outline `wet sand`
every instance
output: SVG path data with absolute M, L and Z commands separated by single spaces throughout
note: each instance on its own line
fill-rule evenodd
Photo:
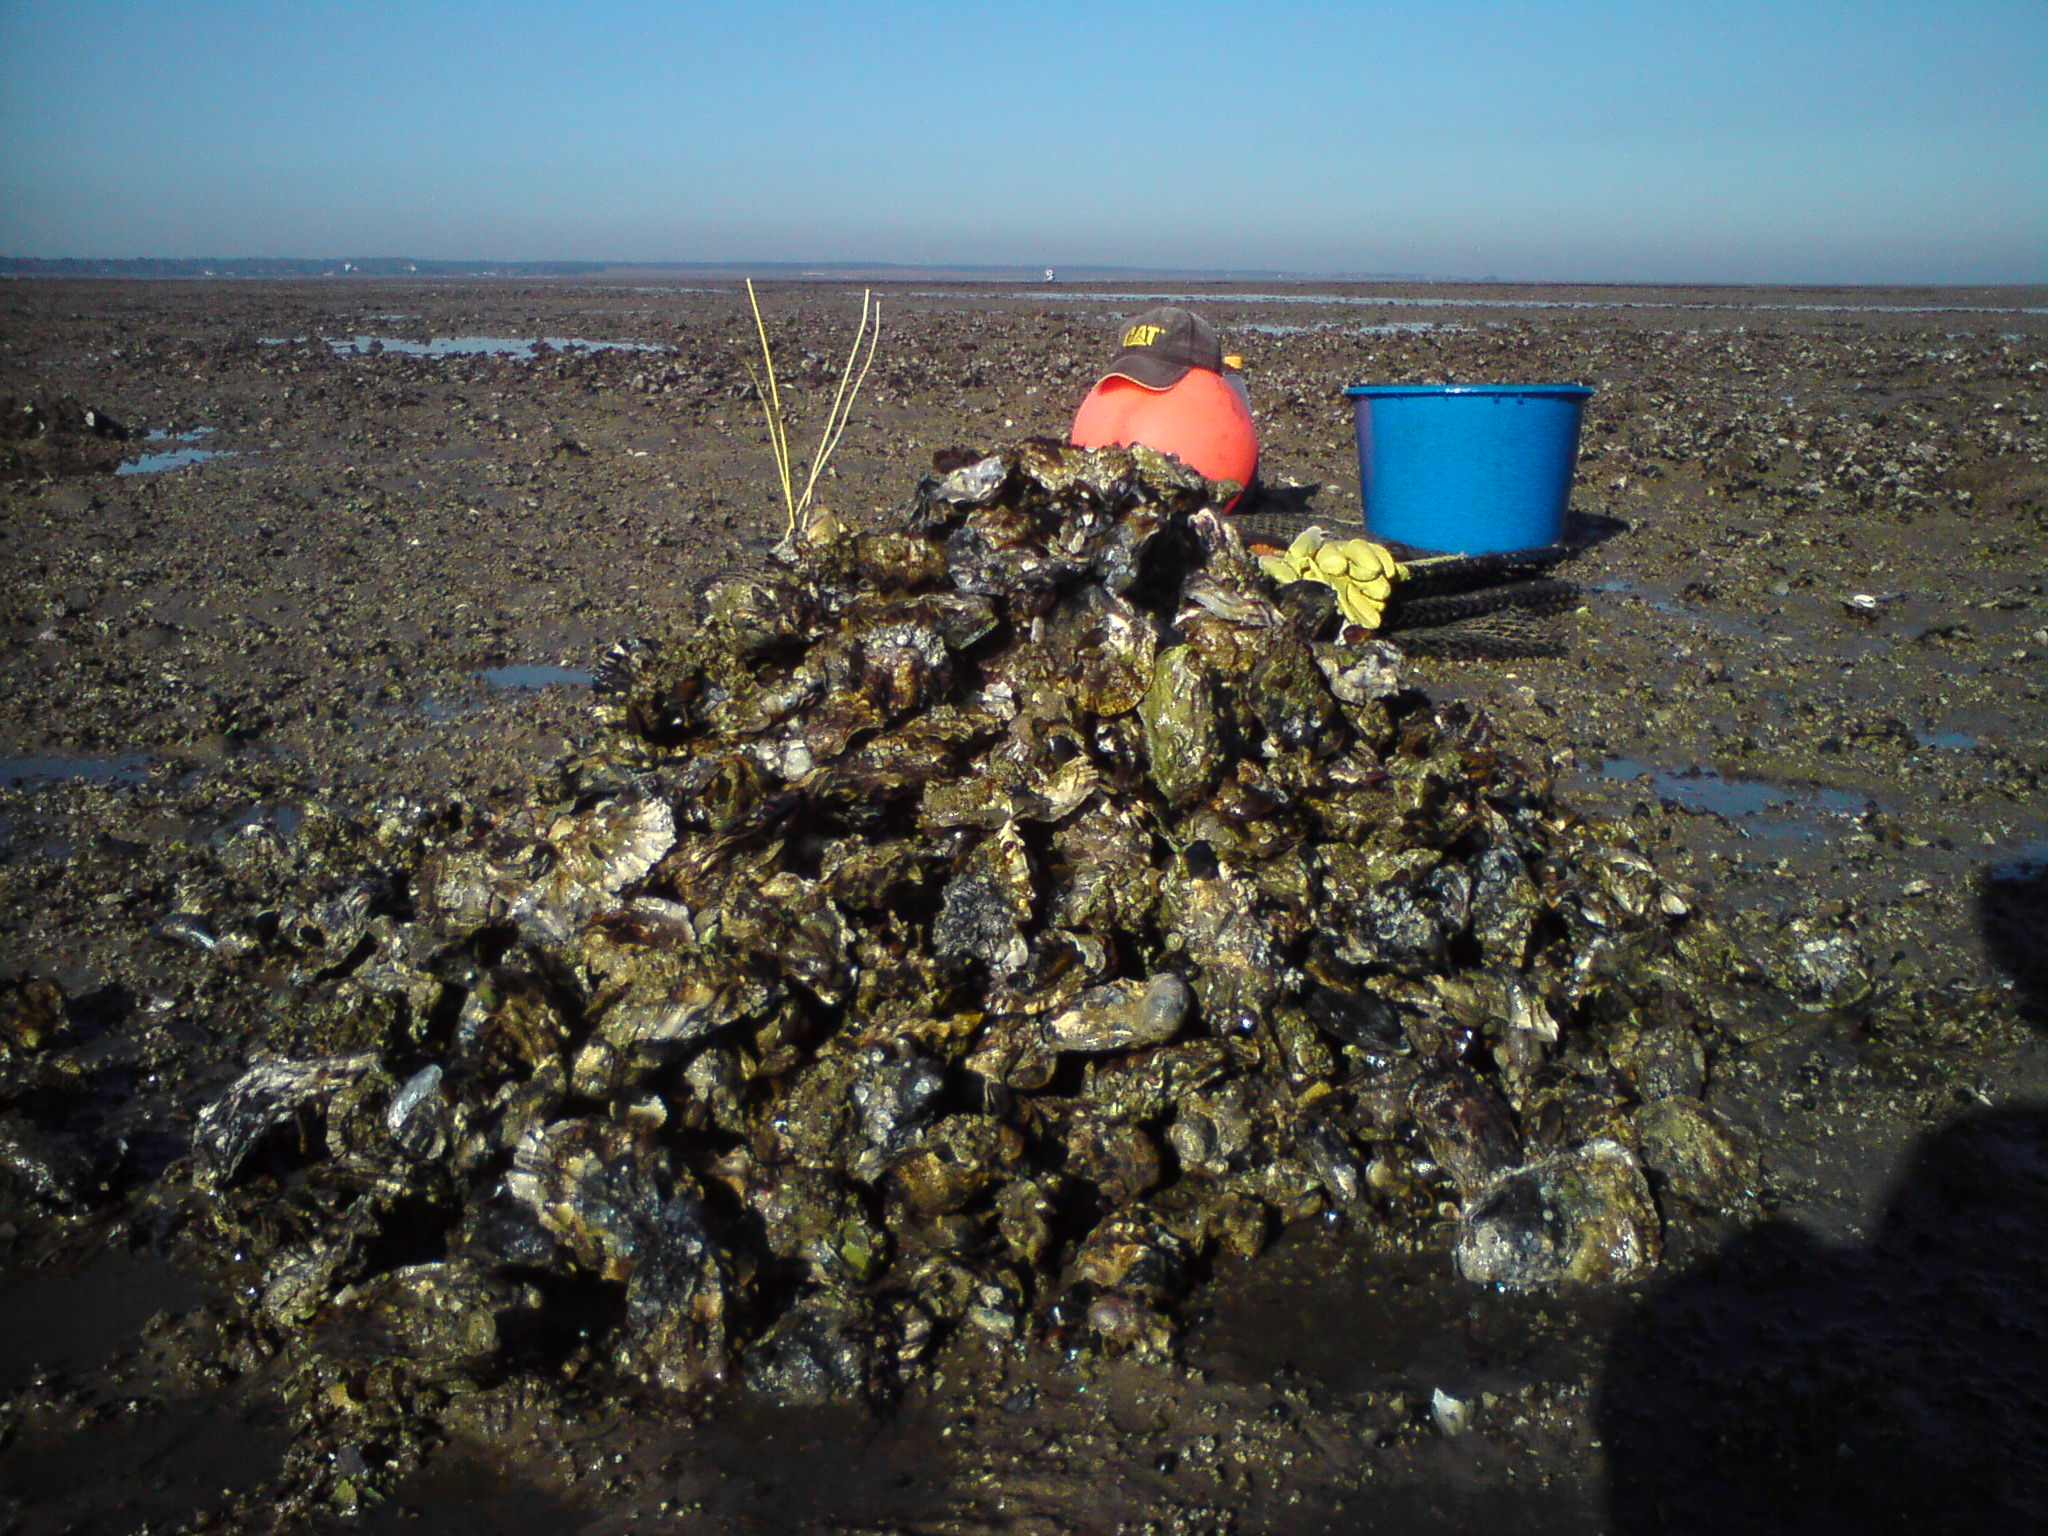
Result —
M 1210 1278 L 1179 1369 L 966 1346 L 892 1417 L 617 1398 L 598 1381 L 528 1404 L 456 1398 L 440 1413 L 446 1443 L 350 1528 L 849 1530 L 1564 1530 L 1715 1529 L 1713 1427 L 1794 1421 L 1811 1429 L 1744 1450 L 1801 1513 L 1894 1455 L 1912 1455 L 1933 1492 L 1871 1516 L 1965 1530 L 1974 1514 L 2040 1513 L 2039 1437 L 2001 1415 L 2040 1411 L 2042 1301 L 2014 1278 L 2042 1258 L 2046 892 L 2033 862 L 2048 856 L 2048 314 L 2041 290 L 1261 289 L 1182 290 L 1245 355 L 1271 479 L 1320 485 L 1319 512 L 1356 516 L 1356 471 L 1342 389 L 1349 382 L 1576 380 L 1592 383 L 1576 505 L 1627 526 L 1573 565 L 1589 594 L 1560 659 L 1413 662 L 1420 687 L 1482 704 L 1518 755 L 1550 767 L 1584 808 L 1618 817 L 1811 1006 L 1715 1060 L 1709 1100 L 1760 1138 L 1765 1221 L 1680 1224 L 1661 1279 L 1642 1290 L 1511 1301 L 1456 1280 L 1445 1252 L 1376 1254 L 1317 1231 Z M 70 1132 L 118 1149 L 105 1193 L 67 1204 L 0 1182 L 0 1510 L 19 1530 L 265 1527 L 287 1392 L 206 1289 L 226 1282 L 133 1198 L 180 1151 L 193 1111 L 238 1063 L 212 1021 L 208 956 L 151 936 L 198 844 L 238 818 L 391 793 L 476 795 L 525 783 L 581 728 L 587 675 L 613 638 L 670 629 L 703 581 L 781 534 L 765 438 L 744 378 L 752 337 L 742 294 L 594 284 L 14 283 L 1 288 L 0 394 L 81 401 L 141 433 L 119 456 L 189 455 L 141 473 L 33 474 L 1 484 L 0 614 L 8 680 L 0 712 L 0 974 L 57 978 L 99 1054 L 89 1083 L 10 1081 L 8 1109 L 64 1099 Z M 885 290 L 884 348 L 823 499 L 852 519 L 887 519 L 940 448 L 1060 433 L 1138 295 L 909 284 Z M 800 426 L 823 416 L 858 294 L 792 284 L 763 290 Z M 1922 1297 L 1879 1327 L 1872 1291 Z M 2001 1433 L 2015 1450 L 1987 1471 L 1976 1438 Z

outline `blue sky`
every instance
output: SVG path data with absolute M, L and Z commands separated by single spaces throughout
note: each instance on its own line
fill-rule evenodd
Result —
M 0 253 L 21 256 L 403 255 L 436 258 L 1107 264 L 1556 280 L 2041 282 L 2048 279 L 2048 3 L 1696 3 L 1115 4 L 612 4 L 0 3 Z

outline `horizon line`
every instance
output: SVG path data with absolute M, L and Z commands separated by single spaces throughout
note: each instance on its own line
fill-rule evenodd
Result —
M 586 276 L 610 272 L 656 271 L 735 276 L 764 273 L 783 278 L 850 280 L 867 273 L 889 273 L 911 278 L 951 274 L 967 280 L 1014 281 L 1039 286 L 1052 282 L 1141 278 L 1200 282 L 1254 279 L 1277 282 L 1545 287 L 1791 289 L 2022 289 L 2048 286 L 2048 279 L 1993 281 L 1902 279 L 1711 279 L 1672 277 L 1525 278 L 1495 274 L 1472 277 L 1429 273 L 1287 268 L 1270 266 L 1180 267 L 1119 263 L 911 262 L 881 260 L 711 260 L 540 258 L 432 258 L 384 255 L 286 256 L 87 256 L 35 257 L 0 254 L 0 277 L 71 276 L 213 278 L 243 279 L 263 275 L 376 279 L 397 277 Z

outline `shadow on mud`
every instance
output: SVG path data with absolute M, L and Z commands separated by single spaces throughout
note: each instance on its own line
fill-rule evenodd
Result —
M 2028 1106 L 1974 1116 L 1933 1134 L 1918 1148 L 1868 1247 L 1835 1250 L 1788 1223 L 1766 1223 L 1659 1291 L 1615 1338 L 1597 1411 L 1609 1456 L 1612 1529 L 1616 1536 L 1655 1532 L 1949 1532 L 2048 1529 L 2048 1174 L 2048 1111 Z
M 2009 861 L 1988 867 L 1980 876 L 1977 893 L 1977 918 L 1987 955 L 2008 974 L 2017 989 L 2021 1012 L 2037 1025 L 2048 1025 L 2048 844 L 2038 844 Z
M 1874 1532 L 1957 1533 L 2048 1528 L 2048 1105 L 2012 1105 L 1961 1120 L 1928 1136 L 1914 1152 L 1867 1248 L 1834 1249 L 1787 1222 L 1765 1223 L 1660 1289 L 1614 1337 L 1597 1412 L 1608 1451 L 1613 1536 L 1655 1532 Z M 1979 874 L 1975 911 L 1986 956 L 2012 979 L 2022 1014 L 2048 1024 L 2048 845 L 2037 845 Z

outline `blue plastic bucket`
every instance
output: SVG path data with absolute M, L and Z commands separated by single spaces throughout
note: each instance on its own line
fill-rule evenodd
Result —
M 1364 522 L 1372 537 L 1437 551 L 1474 554 L 1530 548 L 1559 541 L 1571 492 L 1582 410 L 1593 389 L 1579 384 L 1543 385 L 1357 385 L 1346 389 L 1354 408 Z

